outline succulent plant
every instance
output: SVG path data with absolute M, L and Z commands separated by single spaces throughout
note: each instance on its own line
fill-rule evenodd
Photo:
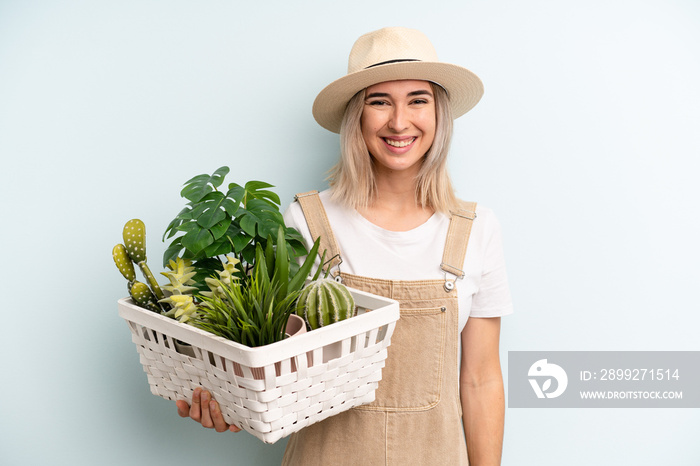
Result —
M 172 306 L 170 311 L 166 312 L 164 315 L 178 320 L 183 323 L 187 322 L 199 309 L 195 303 L 193 296 L 184 294 L 174 294 L 158 302 L 170 304 Z
M 187 322 L 198 309 L 193 297 L 193 293 L 198 288 L 192 285 L 196 284 L 192 278 L 196 273 L 194 269 L 191 265 L 191 261 L 178 257 L 174 260 L 169 261 L 168 267 L 170 271 L 161 273 L 170 280 L 170 285 L 166 285 L 161 288 L 168 295 L 157 302 L 164 304 L 169 304 L 172 308 L 163 315 L 176 319 L 182 322 Z
M 355 304 L 352 296 L 347 288 L 342 284 L 330 278 L 322 278 L 311 282 L 303 289 L 297 302 L 296 313 L 305 319 L 310 329 L 315 329 L 354 316 L 355 312 Z
M 216 271 L 219 276 L 218 279 L 211 277 L 206 277 L 205 282 L 211 291 L 204 291 L 200 292 L 201 295 L 210 298 L 216 295 L 220 297 L 224 297 L 224 291 L 221 285 L 230 285 L 234 281 L 239 279 L 234 275 L 239 271 L 236 266 L 240 261 L 232 255 L 227 255 L 227 263 L 223 265 L 224 269 Z
M 163 291 L 172 294 L 191 294 L 198 288 L 192 285 L 196 284 L 192 278 L 196 273 L 194 269 L 191 265 L 191 261 L 179 257 L 174 260 L 171 260 L 168 265 L 169 271 L 160 273 L 169 279 L 171 285 L 166 285 L 162 287 Z

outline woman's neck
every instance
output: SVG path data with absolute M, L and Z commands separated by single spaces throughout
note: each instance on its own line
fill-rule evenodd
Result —
M 418 205 L 416 201 L 416 192 L 415 177 L 404 177 L 398 176 L 390 177 L 378 176 L 376 180 L 376 194 L 371 205 L 365 208 L 358 209 L 359 213 L 370 222 L 387 230 L 394 231 L 407 231 L 415 228 L 426 222 L 434 213 L 433 209 Z

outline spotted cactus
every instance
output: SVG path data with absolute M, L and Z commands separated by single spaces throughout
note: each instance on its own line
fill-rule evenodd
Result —
M 312 282 L 303 289 L 297 302 L 296 313 L 304 318 L 310 329 L 314 329 L 328 325 L 353 316 L 355 315 L 355 306 L 353 298 L 348 289 L 342 284 L 326 277 Z
M 159 300 L 165 297 L 161 289 L 146 262 L 145 224 L 139 219 L 131 219 L 125 225 L 123 231 L 124 247 L 131 260 L 139 266 L 154 294 Z
M 117 267 L 129 283 L 133 283 L 136 279 L 135 270 L 132 261 L 127 252 L 123 244 L 118 244 L 114 246 L 112 253 L 114 261 Z
M 134 301 L 143 307 L 156 312 L 160 312 L 161 310 L 160 306 L 156 304 L 155 297 L 147 285 L 138 281 L 134 281 L 130 288 L 130 295 Z
M 146 262 L 145 239 L 145 225 L 140 219 L 131 219 L 125 225 L 123 231 L 124 244 L 118 244 L 114 246 L 112 253 L 115 264 L 122 274 L 127 279 L 129 293 L 134 301 L 141 306 L 159 313 L 165 309 L 158 301 L 165 297 L 161 288 L 155 279 Z M 134 263 L 138 265 L 149 285 L 136 281 Z

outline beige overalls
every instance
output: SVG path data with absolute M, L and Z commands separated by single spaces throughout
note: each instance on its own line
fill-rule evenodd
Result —
M 289 438 L 282 465 L 292 466 L 337 465 L 396 465 L 445 466 L 468 465 L 466 446 L 461 421 L 458 350 L 460 342 L 458 323 L 458 302 L 454 279 L 463 276 L 462 267 L 476 206 L 472 203 L 465 203 L 462 210 L 452 214 L 441 267 L 446 273 L 446 280 L 395 281 L 369 278 L 340 272 L 343 283 L 350 287 L 399 300 L 401 311 L 391 342 L 386 363 L 374 402 L 347 411 L 307 427 Z M 321 250 L 326 249 L 328 258 L 340 253 L 318 194 L 314 191 L 297 196 L 313 238 L 321 237 Z M 329 267 L 334 267 L 342 261 L 336 257 Z

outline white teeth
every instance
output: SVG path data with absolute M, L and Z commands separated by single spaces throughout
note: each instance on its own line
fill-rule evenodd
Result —
M 384 139 L 387 143 L 388 144 L 394 147 L 401 148 L 408 146 L 414 142 L 415 141 L 415 137 L 410 139 L 402 141 L 397 141 L 389 139 Z

